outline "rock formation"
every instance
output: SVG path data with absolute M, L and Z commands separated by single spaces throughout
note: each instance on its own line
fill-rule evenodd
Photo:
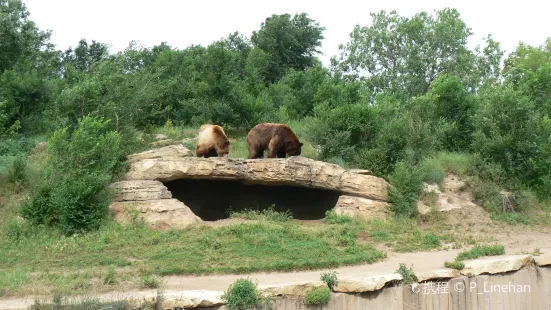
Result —
M 118 192 L 110 209 L 120 219 L 125 210 L 138 209 L 147 222 L 155 226 L 173 226 L 182 227 L 200 220 L 189 208 L 179 201 L 172 199 L 172 195 L 161 182 L 184 179 L 234 180 L 247 184 L 282 185 L 330 190 L 342 193 L 335 207 L 336 214 L 343 214 L 365 218 L 382 217 L 387 215 L 389 185 L 384 179 L 374 176 L 368 170 L 346 170 L 337 165 L 298 156 L 284 159 L 254 159 L 214 158 L 198 158 L 193 156 L 192 152 L 182 145 L 172 145 L 128 156 L 130 168 L 123 181 L 111 185 Z M 151 215 L 161 211 L 164 215 Z

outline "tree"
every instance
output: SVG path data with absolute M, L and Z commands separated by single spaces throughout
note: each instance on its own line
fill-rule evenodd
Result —
M 297 70 L 303 70 L 313 65 L 315 60 L 314 54 L 320 53 L 318 49 L 321 45 L 321 40 L 324 38 L 322 34 L 325 29 L 316 22 L 308 17 L 306 13 L 294 15 L 291 19 L 291 14 L 273 15 L 267 18 L 261 25 L 261 29 L 252 33 L 251 39 L 253 46 L 258 48 L 270 55 L 270 69 L 269 74 L 266 78 L 266 83 L 273 83 L 283 76 L 289 68 L 293 68 Z
M 51 32 L 40 31 L 36 26 L 34 22 L 28 19 L 29 13 L 21 0 L 0 0 L 0 74 L 5 70 L 11 68 L 22 59 L 29 58 L 37 52 L 52 47 L 48 44 Z
M 373 21 L 371 26 L 361 27 L 358 24 L 350 35 L 350 40 L 346 45 L 338 47 L 341 51 L 339 69 L 353 77 L 357 77 L 363 74 L 367 85 L 375 95 L 388 90 L 408 96 L 414 96 L 427 92 L 432 82 L 441 74 L 450 74 L 458 76 L 463 80 L 469 82 L 471 88 L 476 88 L 480 83 L 482 76 L 487 77 L 495 69 L 496 57 L 499 66 L 501 53 L 498 45 L 489 35 L 487 42 L 488 46 L 477 56 L 467 48 L 467 39 L 472 33 L 455 9 L 445 9 L 436 12 L 436 16 L 431 16 L 424 12 L 418 13 L 411 18 L 407 18 L 399 15 L 394 10 L 389 13 L 382 11 L 371 14 Z M 477 57 L 483 57 L 486 61 L 477 62 Z M 482 74 L 479 70 L 485 70 Z

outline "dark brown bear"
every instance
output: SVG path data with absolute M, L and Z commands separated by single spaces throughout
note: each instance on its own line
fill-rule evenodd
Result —
M 252 128 L 248 134 L 247 139 L 249 150 L 249 159 L 260 158 L 264 158 L 264 151 L 268 148 L 268 158 L 285 158 L 286 154 L 290 156 L 297 156 L 301 154 L 301 148 L 303 144 L 298 139 L 289 126 L 283 124 L 271 123 L 261 123 Z
M 222 127 L 215 125 L 207 124 L 203 124 L 200 128 L 197 142 L 196 147 L 196 156 L 208 158 L 209 157 L 223 157 L 228 155 L 230 147 L 230 142 Z

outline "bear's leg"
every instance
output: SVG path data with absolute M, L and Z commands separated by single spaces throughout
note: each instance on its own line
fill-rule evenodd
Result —
M 264 154 L 263 155 L 264 150 L 258 145 L 253 143 L 254 144 L 249 144 L 249 157 L 247 158 L 252 159 L 263 158 Z
M 279 139 L 276 137 L 275 137 L 271 139 L 268 148 L 269 152 L 268 153 L 268 158 L 277 158 L 278 153 L 279 153 L 281 148 L 283 148 L 280 146 Z
M 286 158 L 286 152 L 283 150 L 281 150 L 277 152 L 277 158 Z

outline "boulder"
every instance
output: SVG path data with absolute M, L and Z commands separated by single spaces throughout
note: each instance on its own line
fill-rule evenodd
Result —
M 542 255 L 534 256 L 534 260 L 537 265 L 540 266 L 547 266 L 551 265 L 551 254 L 540 254 Z
M 191 291 L 186 291 L 170 293 L 163 293 L 163 309 L 178 309 L 201 308 L 219 306 L 226 303 L 222 299 L 223 292 L 216 291 L 198 290 L 189 290 Z
M 403 280 L 403 277 L 397 273 L 392 273 L 394 274 L 379 275 L 368 277 L 361 277 L 350 279 L 346 279 L 338 280 L 338 284 L 334 288 L 334 292 L 353 293 L 358 293 L 374 291 L 378 290 L 384 287 L 387 283 L 397 281 Z
M 516 271 L 529 264 L 533 259 L 531 255 L 513 255 L 511 256 L 507 256 L 487 258 L 473 260 L 469 261 L 465 261 L 465 268 L 460 271 L 461 274 L 467 276 L 473 276 L 483 274 L 492 274 L 503 273 L 511 271 Z
M 387 218 L 390 214 L 389 205 L 386 201 L 379 201 L 370 199 L 346 195 L 341 195 L 338 200 L 335 209 L 335 213 L 338 215 L 346 215 L 360 218 L 365 219 L 375 219 L 373 218 L 383 219 Z
M 156 140 L 167 140 L 168 138 L 169 137 L 163 134 L 154 134 L 153 137 Z
M 172 198 L 172 195 L 168 189 L 159 181 L 145 180 L 135 180 L 133 181 L 123 181 L 114 183 L 109 186 L 115 190 L 115 195 L 112 201 L 136 201 L 149 200 L 168 199 Z
M 117 201 L 112 203 L 109 207 L 110 211 L 117 221 L 124 222 L 135 220 L 143 219 L 145 223 L 155 229 L 163 230 L 171 228 L 182 228 L 195 223 L 203 221 L 198 217 L 183 203 L 175 199 L 157 199 L 155 200 L 131 201 Z
M 325 282 L 321 281 L 316 281 L 314 282 L 295 283 L 289 284 L 270 285 L 264 286 L 259 286 L 260 292 L 265 296 L 305 296 L 311 290 L 315 288 L 320 288 L 328 286 Z
M 439 270 L 435 270 L 416 272 L 416 277 L 417 275 L 418 282 L 422 282 L 432 280 L 444 279 L 448 279 L 457 277 L 461 275 L 459 270 L 451 269 L 437 269 Z
M 191 152 L 182 146 L 177 145 L 137 154 L 131 156 L 131 167 L 124 179 L 129 180 L 156 180 L 164 182 L 179 179 L 194 179 L 233 180 L 251 184 L 276 185 L 285 185 L 324 189 L 338 191 L 346 194 L 383 201 L 387 201 L 389 184 L 383 179 L 375 176 L 354 173 L 335 165 L 298 156 L 282 159 L 258 159 L 206 158 L 189 157 Z M 178 151 L 172 148 L 178 147 Z
M 139 163 L 144 161 L 153 159 L 162 160 L 168 159 L 190 157 L 194 154 L 188 149 L 182 145 L 170 145 L 164 147 L 135 154 L 129 155 L 128 158 L 129 162 L 134 163 Z

